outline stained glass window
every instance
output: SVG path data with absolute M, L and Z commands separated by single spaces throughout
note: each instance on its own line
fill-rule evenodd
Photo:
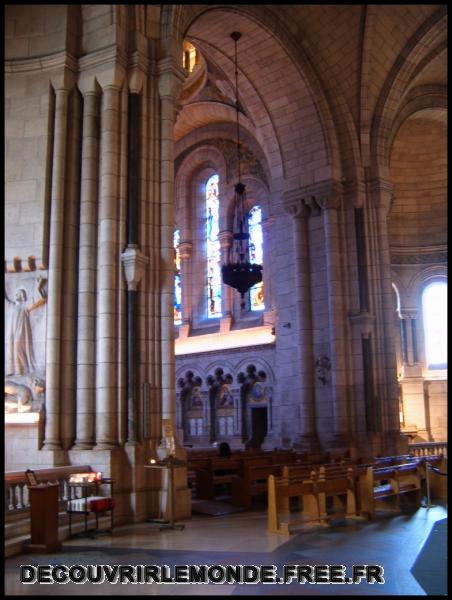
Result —
M 263 245 L 262 222 L 262 212 L 260 206 L 254 206 L 250 211 L 248 215 L 248 228 L 250 236 L 249 245 L 249 258 L 251 263 L 263 264 Z M 264 297 L 263 281 L 262 281 L 251 288 L 249 293 L 250 303 L 250 310 L 254 311 L 265 310 Z
M 221 261 L 220 244 L 218 236 L 219 232 L 219 176 L 216 174 L 210 177 L 206 184 L 206 231 L 207 253 L 207 314 L 208 318 L 218 317 L 221 316 L 221 288 L 222 284 L 221 277 Z
M 444 282 L 434 282 L 426 287 L 423 293 L 422 299 L 426 363 L 428 368 L 447 368 L 447 284 Z
M 173 241 L 175 252 L 175 275 L 174 298 L 174 323 L 177 325 L 182 324 L 181 290 L 181 284 L 180 261 L 180 253 L 179 249 L 180 239 L 180 230 L 175 230 L 174 234 Z

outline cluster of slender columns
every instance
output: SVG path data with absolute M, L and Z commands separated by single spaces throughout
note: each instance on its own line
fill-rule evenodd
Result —
M 344 332 L 344 323 L 345 319 L 343 291 L 342 287 L 341 258 L 339 240 L 339 219 L 340 195 L 332 195 L 328 197 L 323 196 L 319 202 L 322 207 L 327 271 L 329 328 L 330 355 L 331 363 L 332 400 L 333 406 L 335 444 L 340 445 L 348 445 L 348 420 L 346 396 L 346 374 Z
M 160 216 L 161 222 L 160 250 L 161 254 L 161 298 L 160 302 L 161 314 L 161 345 L 162 365 L 161 378 L 162 400 L 162 418 L 171 421 L 175 428 L 176 420 L 175 389 L 174 325 L 173 318 L 174 286 L 174 250 L 173 246 L 174 224 L 174 141 L 173 136 L 176 113 L 176 100 L 186 75 L 184 71 L 176 65 L 172 59 L 166 59 L 159 62 L 159 82 L 161 126 L 160 132 L 161 138 L 160 169 L 161 191 Z
M 84 102 L 81 181 L 79 252 L 77 357 L 76 428 L 76 449 L 89 449 L 94 445 L 95 372 L 96 338 L 95 340 L 96 322 L 97 244 L 97 208 L 99 149 L 98 126 L 99 114 L 100 91 L 96 84 L 82 94 Z
M 63 261 L 64 203 L 66 168 L 66 143 L 68 112 L 68 97 L 72 84 L 72 80 L 64 76 L 55 91 L 54 131 L 52 181 L 50 223 L 48 285 L 46 347 L 46 407 L 45 446 L 47 450 L 61 450 L 60 430 L 61 398 L 60 394 L 61 340 L 61 292 L 63 280 Z
M 309 247 L 309 236 L 308 219 L 311 211 L 299 194 L 286 194 L 284 201 L 285 210 L 293 217 L 293 225 L 295 269 L 296 312 L 299 355 L 298 359 L 300 378 L 300 397 L 301 413 L 299 439 L 299 443 L 311 450 L 317 449 L 319 445 L 316 430 L 315 391 L 314 371 L 313 330 L 311 299 L 311 289 Z
M 331 398 L 333 413 L 333 437 L 330 442 L 333 447 L 347 447 L 350 443 L 351 405 L 347 397 L 351 389 L 347 378 L 346 337 L 346 315 L 347 307 L 343 284 L 345 274 L 342 269 L 341 240 L 340 236 L 341 200 L 340 186 L 331 181 L 301 190 L 286 193 L 284 197 L 284 207 L 293 218 L 295 266 L 295 282 L 299 346 L 301 425 L 300 439 L 307 443 L 316 441 L 316 418 L 313 341 L 313 333 L 310 262 L 309 255 L 309 234 L 308 219 L 311 214 L 307 206 L 320 207 L 323 226 L 326 266 L 326 281 L 328 293 L 328 320 L 329 356 L 331 363 Z M 397 430 L 398 409 L 396 405 L 397 389 L 394 337 L 391 323 L 393 312 L 386 216 L 382 203 L 378 210 L 378 238 L 374 250 L 378 256 L 379 275 L 384 279 L 379 302 L 374 303 L 380 330 L 384 331 L 383 338 L 384 348 L 380 368 L 368 363 L 365 369 L 375 371 L 379 384 L 379 404 L 383 419 L 383 431 L 392 432 Z M 382 337 L 377 335 L 377 341 Z M 369 377 L 373 375 L 366 372 Z

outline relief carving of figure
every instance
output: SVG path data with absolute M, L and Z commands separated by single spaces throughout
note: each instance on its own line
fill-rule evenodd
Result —
M 39 300 L 27 303 L 27 291 L 22 287 L 17 289 L 15 295 L 15 301 L 12 301 L 7 295 L 5 290 L 5 298 L 11 307 L 9 326 L 6 332 L 7 340 L 7 352 L 6 375 L 21 375 L 31 373 L 36 370 L 36 365 L 33 351 L 32 338 L 32 332 L 29 315 L 31 311 L 43 305 L 46 301 L 46 294 L 44 288 L 45 279 L 41 277 L 37 277 L 37 289 L 39 296 Z
M 5 379 L 5 413 L 20 412 L 18 413 L 27 412 L 38 409 L 43 402 L 43 394 L 45 387 L 44 380 L 38 377 L 27 377 L 22 383 L 9 379 Z

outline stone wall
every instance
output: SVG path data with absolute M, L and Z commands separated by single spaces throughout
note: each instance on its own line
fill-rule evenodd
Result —
M 447 153 L 446 128 L 443 123 L 419 118 L 407 120 L 402 126 L 395 141 L 391 159 L 391 175 L 394 185 L 394 200 L 390 216 L 389 234 L 391 246 L 400 248 L 408 246 L 413 248 L 445 244 L 447 237 L 447 202 L 446 198 L 447 180 Z

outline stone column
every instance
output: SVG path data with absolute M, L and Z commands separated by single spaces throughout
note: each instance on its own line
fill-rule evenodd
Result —
M 75 90 L 70 94 L 68 141 L 66 182 L 65 191 L 64 255 L 63 260 L 62 302 L 61 352 L 60 387 L 62 401 L 60 422 L 61 426 L 61 442 L 64 450 L 73 446 L 76 435 L 77 339 L 78 253 L 80 202 L 80 187 L 82 119 L 82 100 L 79 91 Z
M 46 344 L 46 392 L 45 409 L 46 413 L 44 450 L 61 450 L 61 426 L 60 422 L 61 410 L 61 392 L 60 379 L 61 357 L 61 325 L 63 270 L 64 222 L 66 171 L 68 101 L 68 97 L 73 81 L 66 71 L 59 81 L 54 83 L 55 93 L 55 106 L 52 179 L 50 219 L 48 284 Z
M 331 444 L 339 448 L 348 447 L 349 441 L 349 432 L 346 393 L 346 377 L 344 331 L 344 312 L 342 282 L 339 230 L 339 213 L 341 202 L 340 191 L 333 188 L 325 193 L 321 192 L 316 196 L 316 201 L 322 208 L 325 244 L 328 297 L 329 327 L 329 335 L 330 349 L 334 437 Z
M 138 399 L 138 374 L 136 348 L 138 332 L 137 327 L 137 296 L 139 285 L 149 260 L 139 249 L 130 244 L 121 256 L 121 261 L 124 268 L 124 272 L 127 283 L 127 307 L 128 319 L 127 336 L 128 384 L 127 407 L 127 444 L 134 444 L 138 442 L 137 431 L 138 409 L 137 405 Z
M 299 192 L 284 194 L 284 208 L 293 218 L 294 253 L 295 259 L 295 280 L 296 310 L 299 357 L 300 389 L 300 434 L 296 444 L 307 450 L 320 449 L 316 431 L 314 366 L 311 297 L 308 220 L 310 210 L 303 201 Z
M 97 204 L 99 165 L 99 89 L 93 77 L 90 82 L 79 82 L 79 87 L 82 91 L 84 104 L 83 117 L 81 187 L 79 246 L 78 311 L 77 326 L 77 380 L 76 403 L 76 440 L 74 449 L 90 449 L 94 446 L 96 355 L 96 294 L 97 272 L 96 266 L 97 252 Z
M 220 322 L 220 331 L 221 333 L 229 331 L 232 325 L 233 303 L 233 288 L 223 283 L 222 286 L 222 318 Z M 228 262 L 229 253 L 233 242 L 233 232 L 229 231 L 220 231 L 218 237 L 220 242 L 221 264 L 224 265 Z
M 406 356 L 403 362 L 403 378 L 400 383 L 402 390 L 403 399 L 404 429 L 412 431 L 417 429 L 417 434 L 423 437 L 429 437 L 428 411 L 426 404 L 424 389 L 424 379 L 422 376 L 422 368 L 417 359 L 415 346 L 416 342 L 415 338 L 416 332 L 412 324 L 416 322 L 418 309 L 405 307 L 400 309 L 400 313 L 405 325 L 406 349 Z
M 186 76 L 184 70 L 175 63 L 172 58 L 162 59 L 158 64 L 161 126 L 160 131 L 160 159 L 161 163 L 160 180 L 161 201 L 160 206 L 160 287 L 161 358 L 162 418 L 172 420 L 174 432 L 176 425 L 175 380 L 174 327 L 174 309 L 173 305 L 174 297 L 174 253 L 173 240 L 175 219 L 174 214 L 174 127 L 176 116 L 176 103 L 182 83 Z
M 382 302 L 382 315 L 384 338 L 384 358 L 386 389 L 386 431 L 390 434 L 400 431 L 397 373 L 395 346 L 395 340 L 393 328 L 393 295 L 390 265 L 390 254 L 388 234 L 388 216 L 392 200 L 393 192 L 392 183 L 380 180 L 372 183 L 372 189 L 377 219 L 378 248 L 379 252 L 380 282 L 379 288 Z
M 98 267 L 97 308 L 96 397 L 96 450 L 114 449 L 118 445 L 117 408 L 117 346 L 118 318 L 117 307 L 118 299 L 117 294 L 119 259 L 118 234 L 118 207 L 119 185 L 118 179 L 119 147 L 119 112 L 120 90 L 123 74 L 119 69 L 110 73 L 107 82 L 102 86 L 103 90 L 101 122 L 101 153 L 102 157 L 100 177 L 100 195 L 98 223 Z
M 410 316 L 405 314 L 402 310 L 401 313 L 402 318 L 405 322 L 406 349 L 406 363 L 409 367 L 413 365 L 413 352 L 412 339 L 411 324 L 411 320 Z
M 191 321 L 191 265 L 192 243 L 186 241 L 179 244 L 180 265 L 181 285 L 181 297 L 182 319 L 182 323 L 179 327 L 179 337 L 180 339 L 188 337 Z
M 275 318 L 276 320 L 272 283 L 272 274 L 270 270 L 270 266 L 272 261 L 272 249 L 270 246 L 270 231 L 275 222 L 275 218 L 272 215 L 262 220 L 263 240 L 264 240 L 263 249 L 263 278 L 264 300 L 265 307 L 264 316 L 264 321 L 273 325 L 275 325 Z

